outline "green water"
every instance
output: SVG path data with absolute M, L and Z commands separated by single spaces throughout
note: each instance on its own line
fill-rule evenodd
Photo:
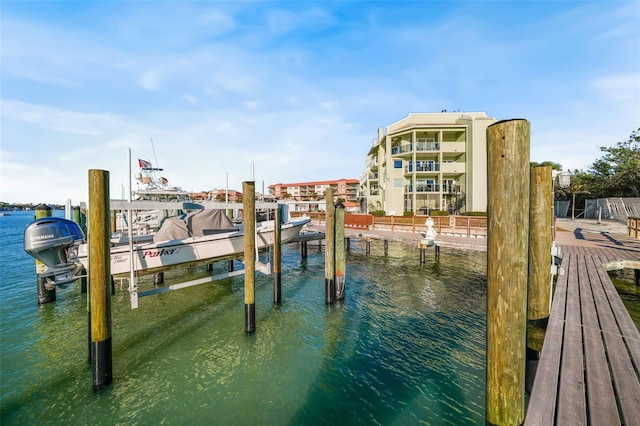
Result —
M 244 297 L 242 276 L 140 299 L 140 309 L 130 310 L 127 290 L 119 287 L 112 299 L 113 385 L 101 393 L 93 394 L 91 371 L 87 361 L 87 327 L 86 298 L 75 285 L 58 292 L 58 302 L 37 306 L 33 260 L 22 251 L 22 232 L 30 216 L 0 223 L 2 242 L 0 326 L 1 425 L 47 424 L 108 425 L 184 424 L 275 425 L 360 424 L 406 425 L 413 424 L 484 424 L 486 254 L 444 249 L 438 262 L 430 251 L 425 265 L 419 265 L 419 252 L 413 245 L 390 242 L 388 255 L 383 252 L 382 242 L 373 245 L 368 256 L 363 245 L 353 240 L 347 258 L 347 299 L 328 307 L 324 304 L 324 253 L 310 245 L 308 259 L 301 259 L 297 245 L 286 245 L 283 255 L 283 303 L 275 308 L 272 302 L 272 277 L 256 275 L 256 332 L 250 336 L 244 333 Z M 204 276 L 205 270 L 194 269 L 166 274 L 166 281 Z M 153 287 L 150 278 L 141 284 L 142 290 Z
M 636 285 L 633 270 L 628 268 L 623 270 L 610 272 L 611 279 L 636 326 L 640 329 L 640 286 Z

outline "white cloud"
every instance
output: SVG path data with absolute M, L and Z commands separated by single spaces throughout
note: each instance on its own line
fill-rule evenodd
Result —
M 414 17 L 427 6 L 417 3 L 286 3 L 218 2 L 155 2 L 153 9 L 143 2 L 102 2 L 90 9 L 74 3 L 75 14 L 48 15 L 47 20 L 25 9 L 15 12 L 16 4 L 3 5 L 2 26 L 2 201 L 61 202 L 68 198 L 86 200 L 86 177 L 89 167 L 110 170 L 112 197 L 120 196 L 128 175 L 126 164 L 127 147 L 135 158 L 149 159 L 165 168 L 170 182 L 192 191 L 224 186 L 227 172 L 231 189 L 241 189 L 241 182 L 249 178 L 251 161 L 255 161 L 256 180 L 270 183 L 359 177 L 376 130 L 414 112 L 449 110 L 485 111 L 498 119 L 522 117 L 532 121 L 532 161 L 557 161 L 567 168 L 585 168 L 600 156 L 599 146 L 611 145 L 637 128 L 640 114 L 639 60 L 627 52 L 640 37 L 629 3 L 554 3 L 544 7 L 528 2 L 525 15 L 511 2 L 488 8 L 486 3 L 430 3 L 422 20 Z M 158 159 L 157 163 L 151 148 L 152 137 Z
M 590 83 L 590 87 L 595 90 L 601 95 L 614 101 L 633 101 L 640 98 L 640 73 L 625 73 L 627 74 L 612 75 L 599 78 Z

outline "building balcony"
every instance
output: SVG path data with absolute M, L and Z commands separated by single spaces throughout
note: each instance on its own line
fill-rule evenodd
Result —
M 379 195 L 380 193 L 379 189 L 372 189 L 369 191 L 369 195 Z
M 408 193 L 414 193 L 412 192 L 421 193 L 436 193 L 440 192 L 440 184 L 426 184 L 422 185 L 420 184 L 415 186 L 415 190 L 414 192 L 414 187 L 413 185 L 409 185 L 405 186 L 405 192 Z
M 379 178 L 377 173 L 370 173 L 369 175 L 368 173 L 368 178 L 370 181 L 373 180 L 378 180 Z
M 441 143 L 441 151 L 447 153 L 462 153 L 466 152 L 466 143 L 464 142 L 443 142 L 445 143 Z
M 415 165 L 410 162 L 405 168 L 405 173 L 413 173 L 414 170 L 417 173 L 436 173 L 440 172 L 440 163 L 419 163 Z
M 440 167 L 440 169 L 443 173 L 450 174 L 458 174 L 465 173 L 466 169 L 466 164 L 462 162 L 454 162 L 452 163 L 442 163 Z
M 413 152 L 413 144 L 408 143 L 410 144 L 405 144 L 397 145 L 391 148 L 391 155 L 394 156 L 400 156 L 410 154 Z
M 440 142 L 436 142 L 431 141 L 427 142 L 417 142 L 416 145 L 416 152 L 423 152 L 427 151 L 431 152 L 440 150 Z

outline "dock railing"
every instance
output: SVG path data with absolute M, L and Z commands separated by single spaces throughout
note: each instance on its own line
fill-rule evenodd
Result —
M 403 216 L 390 215 L 384 216 L 376 216 L 368 214 L 357 214 L 347 213 L 345 216 L 345 227 L 355 229 L 378 230 L 408 232 L 425 232 L 427 228 L 426 223 L 427 215 Z M 434 227 L 440 235 L 446 235 L 466 237 L 486 238 L 487 234 L 487 218 L 483 216 L 462 216 L 454 215 L 452 216 L 433 216 Z M 324 224 L 324 212 L 291 212 L 292 216 L 306 214 L 312 218 L 313 223 L 318 224 Z
M 628 217 L 627 223 L 628 235 L 637 239 L 640 238 L 639 234 L 640 222 L 640 217 Z

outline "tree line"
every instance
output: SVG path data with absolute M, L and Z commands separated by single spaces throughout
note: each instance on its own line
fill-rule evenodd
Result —
M 619 197 L 640 197 L 640 128 L 632 132 L 627 140 L 618 142 L 611 147 L 599 147 L 604 155 L 597 159 L 585 170 L 578 170 L 568 171 L 570 175 L 570 186 L 562 188 L 558 185 L 554 185 L 554 195 L 556 200 L 567 200 L 575 195 L 576 206 L 584 206 L 584 200 L 589 199 Z M 562 171 L 562 166 L 558 163 L 546 161 L 541 163 L 531 162 L 532 166 L 541 165 L 551 165 L 553 170 Z

